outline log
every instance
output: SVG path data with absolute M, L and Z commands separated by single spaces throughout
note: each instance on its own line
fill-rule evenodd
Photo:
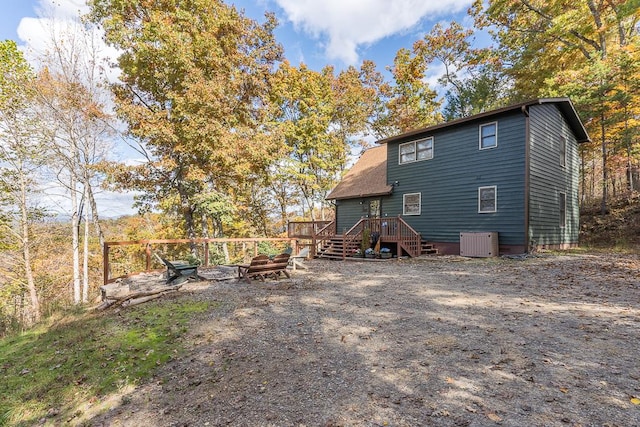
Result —
M 123 296 L 108 296 L 101 304 L 94 308 L 96 310 L 103 310 L 115 306 L 129 306 L 139 304 L 162 296 L 167 293 L 175 292 L 181 288 L 182 284 L 177 285 L 151 291 L 144 291 L 136 292 Z M 127 302 L 132 300 L 136 302 Z

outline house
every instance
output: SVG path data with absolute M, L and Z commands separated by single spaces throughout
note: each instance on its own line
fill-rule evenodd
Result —
M 431 243 L 440 253 L 459 254 L 461 233 L 492 233 L 501 253 L 524 253 L 536 248 L 569 248 L 578 245 L 579 221 L 579 205 L 578 196 L 579 166 L 578 145 L 590 139 L 569 98 L 538 99 L 405 133 L 378 141 L 380 146 L 367 150 L 326 198 L 335 202 L 334 234 L 342 237 L 343 241 L 356 241 L 364 228 L 372 227 L 393 247 L 395 253 L 420 254 L 414 243 L 406 244 L 404 235 L 419 234 L 419 241 Z

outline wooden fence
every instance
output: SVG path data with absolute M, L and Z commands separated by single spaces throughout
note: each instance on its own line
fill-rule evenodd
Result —
M 271 247 L 283 249 L 287 246 L 293 247 L 293 253 L 298 254 L 298 243 L 296 239 L 286 238 L 202 238 L 200 239 L 165 239 L 105 242 L 103 254 L 103 276 L 105 285 L 121 278 L 141 273 L 159 270 L 159 268 L 152 268 L 155 264 L 160 265 L 153 260 L 153 251 L 156 250 L 166 257 L 172 258 L 192 255 L 192 247 L 194 247 L 197 255 L 201 255 L 202 266 L 210 266 L 211 245 L 233 245 L 234 257 L 242 256 L 242 262 L 246 262 L 248 258 L 258 255 L 260 243 L 267 242 Z M 120 254 L 125 260 L 119 263 L 113 259 L 114 253 L 121 248 Z M 162 246 L 166 248 L 162 250 L 158 250 Z M 116 269 L 118 274 L 113 274 Z

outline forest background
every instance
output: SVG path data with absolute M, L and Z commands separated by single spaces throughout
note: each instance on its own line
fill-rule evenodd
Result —
M 640 0 L 517 0 L 475 1 L 469 11 L 471 28 L 455 22 L 436 25 L 410 48 L 398 49 L 393 64 L 385 69 L 369 60 L 339 71 L 329 64 L 320 70 L 289 62 L 274 33 L 278 23 L 273 13 L 258 22 L 232 6 L 218 0 L 89 0 L 90 12 L 70 28 L 51 25 L 49 47 L 41 53 L 38 69 L 31 66 L 13 40 L 0 43 L 0 336 L 28 327 L 55 312 L 92 302 L 102 281 L 102 245 L 104 241 L 173 238 L 283 236 L 291 219 L 328 219 L 333 212 L 325 197 L 358 153 L 378 139 L 533 98 L 570 96 L 593 141 L 580 146 L 580 201 L 584 208 L 597 204 L 601 216 L 608 213 L 611 200 L 632 200 L 638 189 L 640 96 Z M 95 194 L 104 189 L 135 192 L 138 215 L 103 220 Z M 60 219 L 42 203 L 44 183 L 54 181 L 64 190 L 72 217 Z M 109 155 L 117 141 L 127 142 L 146 162 L 137 164 L 113 161 Z M 104 64 L 99 60 L 95 28 L 118 54 L 116 64 Z M 493 45 L 479 49 L 473 43 L 478 32 L 491 34 Z M 443 70 L 437 88 L 429 86 L 427 71 L 436 67 Z M 117 71 L 117 82 L 107 80 Z

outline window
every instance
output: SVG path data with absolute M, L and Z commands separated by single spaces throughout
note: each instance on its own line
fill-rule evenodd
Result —
M 433 158 L 433 136 L 416 142 L 417 160 L 425 160 Z
M 412 193 L 410 194 L 403 194 L 403 215 L 421 215 L 421 193 Z
M 415 161 L 415 142 L 410 142 L 408 143 L 400 144 L 399 148 L 400 150 L 400 164 L 407 163 Z
M 497 211 L 497 186 L 489 186 L 487 187 L 478 187 L 478 213 L 492 213 Z
M 559 207 L 560 223 L 560 227 L 565 227 L 566 225 L 566 194 L 564 193 L 559 193 Z
M 497 121 L 492 123 L 486 124 L 480 126 L 479 148 L 480 150 L 492 148 L 497 147 Z
M 421 140 L 404 143 L 399 145 L 399 163 L 401 164 L 424 160 L 433 159 L 433 137 L 429 137 Z
M 559 149 L 560 155 L 560 166 L 565 167 L 566 165 L 566 140 L 564 137 L 560 137 L 560 145 Z

